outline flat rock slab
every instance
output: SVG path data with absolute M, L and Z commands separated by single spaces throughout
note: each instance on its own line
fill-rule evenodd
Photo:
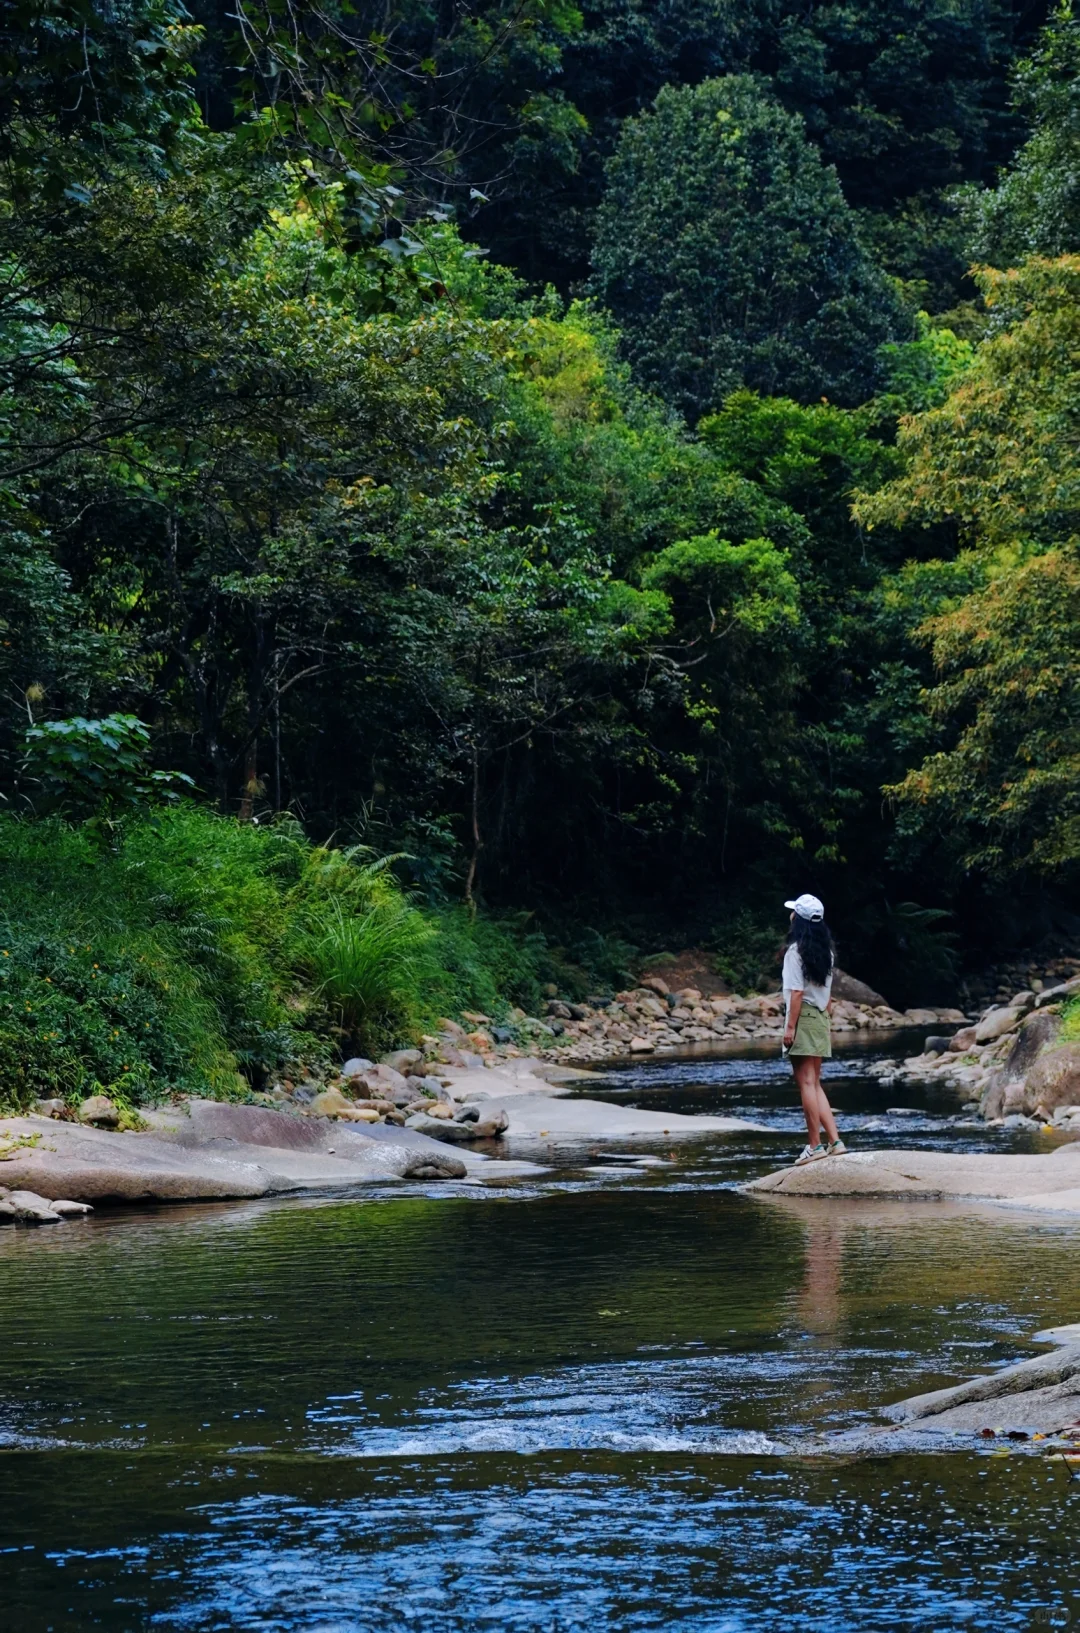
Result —
M 42 1197 L 90 1201 L 200 1200 L 256 1197 L 296 1190 L 335 1190 L 410 1176 L 462 1178 L 472 1166 L 439 1143 L 410 1131 L 385 1129 L 392 1138 L 372 1138 L 370 1130 L 249 1107 L 195 1101 L 193 1116 L 180 1107 L 152 1133 L 119 1133 L 31 1116 L 0 1119 L 0 1128 L 7 1136 L 38 1136 L 38 1144 L 17 1150 L 0 1165 L 0 1180 L 9 1190 L 29 1190 Z
M 1080 1144 L 1069 1144 L 1048 1155 L 972 1154 L 887 1150 L 824 1158 L 800 1167 L 791 1167 L 760 1177 L 743 1188 L 749 1191 L 823 1197 L 868 1196 L 1007 1201 L 1014 1206 L 1080 1213 Z
M 1040 1356 L 954 1387 L 910 1397 L 888 1409 L 888 1416 L 907 1426 L 943 1432 L 978 1432 L 984 1429 L 1055 1433 L 1080 1423 L 1080 1345 L 1075 1343 L 1046 1356 Z
M 770 1132 L 765 1126 L 737 1118 L 682 1114 L 633 1109 L 583 1098 L 566 1098 L 547 1095 L 518 1094 L 503 1101 L 493 1101 L 491 1110 L 500 1107 L 508 1114 L 507 1137 L 575 1137 L 591 1139 L 620 1138 L 633 1136 L 670 1137 L 700 1136 L 749 1130 Z

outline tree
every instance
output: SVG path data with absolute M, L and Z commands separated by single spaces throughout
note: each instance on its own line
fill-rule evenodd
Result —
M 978 285 L 995 320 L 995 327 L 942 405 L 902 420 L 897 442 L 906 468 L 895 480 L 859 500 L 855 511 L 865 526 L 948 525 L 959 530 L 961 540 L 985 548 L 1029 539 L 1045 545 L 1080 532 L 1080 465 L 1077 458 L 1080 334 L 1080 257 L 1071 255 L 1052 260 L 1035 258 L 1005 273 L 986 268 L 976 274 Z
M 925 707 L 947 743 L 885 792 L 897 801 L 900 843 L 909 843 L 917 855 L 939 847 L 956 870 L 971 870 L 997 881 L 1022 871 L 1072 883 L 1080 866 L 1080 561 L 1073 544 L 990 574 L 984 585 L 927 620 L 917 631 L 932 651 L 937 679 L 924 693 Z
M 1050 257 L 1080 250 L 1080 24 L 1074 16 L 1071 0 L 1062 0 L 1031 55 L 1016 67 L 1013 100 L 1032 132 L 992 189 L 970 189 L 962 195 L 973 254 L 1003 268 L 1033 254 Z
M 876 347 L 904 332 L 905 319 L 887 283 L 865 257 L 834 173 L 822 164 L 798 120 L 749 77 L 732 77 L 659 94 L 653 111 L 627 123 L 608 169 L 608 190 L 599 214 L 594 261 L 596 290 L 623 329 L 626 353 L 642 379 L 694 418 L 741 385 L 807 402 L 823 395 L 850 406 L 869 397 L 880 380 Z
M 867 526 L 951 525 L 964 548 L 952 563 L 929 562 L 898 575 L 890 589 L 916 636 L 930 651 L 935 673 L 913 701 L 928 723 L 921 762 L 887 788 L 898 805 L 899 856 L 940 852 L 953 867 L 994 879 L 1018 871 L 1070 878 L 1080 855 L 1080 571 L 1075 550 L 1080 527 L 1080 469 L 1077 458 L 1077 357 L 1080 352 L 1080 258 L 1067 255 L 1056 260 L 1032 259 L 1008 273 L 983 269 L 978 280 L 998 326 L 940 406 L 904 420 L 898 444 L 907 469 L 875 494 L 860 496 L 855 509 Z

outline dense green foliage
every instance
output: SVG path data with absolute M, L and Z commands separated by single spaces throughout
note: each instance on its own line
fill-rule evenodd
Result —
M 160 0 L 40 0 L 6 9 L 0 45 L 0 758 L 10 991 L 4 1080 L 65 1089 L 130 1077 L 135 1097 L 175 1084 L 229 1090 L 336 1050 L 404 1038 L 440 1010 L 539 1003 L 541 984 L 621 983 L 637 950 L 704 942 L 733 976 L 763 978 L 775 903 L 801 887 L 828 897 L 849 962 L 899 999 L 940 995 L 960 948 L 1075 928 L 1077 639 L 1075 137 L 1077 23 L 992 0 L 951 4 L 731 7 L 717 0 L 380 8 L 299 12 L 291 0 L 174 9 Z
M 599 211 L 594 255 L 596 292 L 622 327 L 628 356 L 641 379 L 694 420 L 743 384 L 768 395 L 786 393 L 806 402 L 825 397 L 851 407 L 868 399 L 879 383 L 878 348 L 904 331 L 905 319 L 884 277 L 865 256 L 838 182 L 803 133 L 802 123 L 749 77 L 733 77 L 659 94 L 653 111 L 626 123 L 608 168 L 607 193 Z
M 0 819 L 0 1103 L 27 1105 L 38 1095 L 69 1097 L 105 1090 L 123 1104 L 159 1099 L 174 1091 L 239 1098 L 288 1072 L 298 1076 L 358 1049 L 377 1052 L 432 1025 L 447 1011 L 484 1005 L 499 1016 L 516 1000 L 536 1006 L 540 983 L 554 977 L 573 990 L 578 973 L 541 936 L 491 922 L 478 923 L 461 909 L 424 914 L 406 899 L 385 867 L 362 853 L 314 847 L 291 818 L 267 827 L 239 823 L 190 806 L 123 821 L 104 844 L 96 829 L 49 820 Z

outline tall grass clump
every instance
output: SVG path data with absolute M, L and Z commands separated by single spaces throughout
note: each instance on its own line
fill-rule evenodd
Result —
M 375 1051 L 401 1039 L 426 1019 L 424 997 L 429 988 L 430 945 L 437 935 L 436 927 L 406 899 L 386 870 L 393 858 L 357 865 L 358 852 L 313 851 L 306 881 L 313 903 L 304 921 L 301 959 L 311 977 L 314 993 L 329 1006 L 344 1047 Z

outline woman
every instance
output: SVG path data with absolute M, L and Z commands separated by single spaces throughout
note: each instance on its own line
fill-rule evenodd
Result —
M 818 898 L 806 893 L 784 904 L 791 912 L 791 927 L 787 939 L 782 978 L 786 1008 L 784 1054 L 790 1059 L 807 1125 L 808 1143 L 796 1161 L 797 1167 L 826 1156 L 842 1154 L 847 1150 L 839 1135 L 832 1110 L 821 1084 L 821 1061 L 832 1054 L 829 1018 L 834 961 L 833 940 L 824 919 L 824 907 Z

